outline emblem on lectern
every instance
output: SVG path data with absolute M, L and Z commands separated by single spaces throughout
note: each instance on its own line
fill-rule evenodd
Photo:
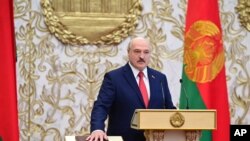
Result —
M 180 113 L 178 112 L 177 112 L 170 117 L 170 122 L 173 127 L 180 127 L 184 124 L 185 120 L 184 116 Z

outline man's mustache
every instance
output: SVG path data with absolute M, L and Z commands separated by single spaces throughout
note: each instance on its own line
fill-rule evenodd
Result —
M 141 58 L 139 58 L 141 59 L 136 62 L 144 62 L 145 64 L 145 60 Z

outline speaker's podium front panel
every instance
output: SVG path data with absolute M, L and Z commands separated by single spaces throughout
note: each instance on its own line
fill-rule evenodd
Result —
M 158 140 L 167 141 L 174 141 L 179 140 L 177 141 L 185 140 L 192 137 L 196 136 L 196 140 L 198 141 L 200 136 L 201 130 L 215 130 L 216 128 L 216 110 L 190 110 L 192 109 L 186 110 L 164 109 L 163 110 L 157 109 L 137 109 L 134 113 L 133 117 L 131 121 L 131 128 L 133 128 L 139 130 L 145 130 L 145 135 L 147 139 L 147 141 L 155 140 L 155 138 L 158 138 Z

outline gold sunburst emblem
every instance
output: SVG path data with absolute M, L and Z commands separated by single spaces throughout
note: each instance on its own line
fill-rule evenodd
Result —
M 112 44 L 116 44 L 120 43 L 123 39 L 127 37 L 134 31 L 137 24 L 138 17 L 140 16 L 142 8 L 141 1 L 139 0 L 74 0 L 41 0 L 41 5 L 45 18 L 45 22 L 48 27 L 49 31 L 57 37 L 61 41 L 66 44 L 75 45 L 80 45 L 91 44 L 95 45 L 99 44 L 103 45 L 104 44 L 108 45 Z
M 185 71 L 189 79 L 195 82 L 205 83 L 213 80 L 221 70 L 223 68 L 225 60 L 224 53 L 223 45 L 222 44 L 221 33 L 219 29 L 215 24 L 210 21 L 198 21 L 193 24 L 190 27 L 185 36 L 184 59 Z
M 238 17 L 240 21 L 240 22 L 243 26 L 244 27 L 249 31 L 250 31 L 250 11 L 249 13 L 250 4 L 249 0 L 238 0 L 238 4 L 236 8 L 235 8 L 237 13 L 239 14 Z

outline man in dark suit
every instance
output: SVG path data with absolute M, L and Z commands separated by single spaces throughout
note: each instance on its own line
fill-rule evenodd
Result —
M 145 131 L 139 131 L 131 128 L 130 125 L 131 119 L 135 110 L 138 109 L 174 109 L 175 107 L 173 104 L 168 86 L 167 80 L 166 76 L 162 73 L 153 69 L 148 67 L 150 59 L 151 53 L 151 48 L 149 43 L 145 38 L 137 37 L 132 39 L 128 47 L 128 57 L 129 61 L 126 65 L 105 74 L 103 82 L 101 87 L 96 101 L 95 101 L 91 115 L 91 135 L 86 139 L 90 141 L 94 141 L 108 139 L 106 135 L 117 136 L 122 136 L 124 141 L 146 141 L 143 133 Z M 105 131 L 105 121 L 108 116 L 108 121 L 107 134 Z M 138 76 L 139 72 L 142 73 L 142 77 Z M 144 95 L 141 93 L 145 93 Z

